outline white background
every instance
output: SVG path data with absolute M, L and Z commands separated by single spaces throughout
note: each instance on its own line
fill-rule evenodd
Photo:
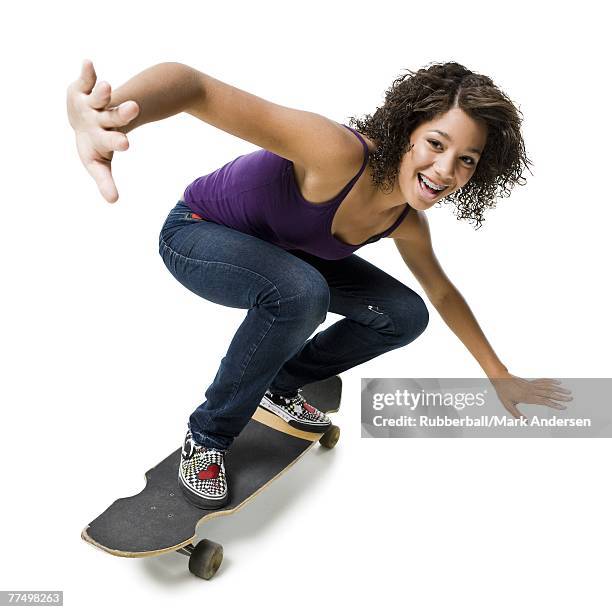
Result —
M 80 164 L 65 113 L 65 91 L 86 57 L 93 60 L 99 76 L 116 87 L 143 69 L 161 61 L 180 61 L 275 102 L 322 113 L 338 121 L 375 110 L 395 76 L 433 61 L 457 61 L 492 78 L 523 110 L 526 147 L 534 165 L 534 176 L 491 211 L 481 231 L 455 219 L 449 207 L 428 211 L 435 250 L 446 272 L 466 298 L 502 361 L 518 377 L 609 377 L 610 155 L 608 34 L 599 3 L 541 5 L 535 2 L 376 2 L 232 2 L 228 4 L 179 2 L 115 3 L 23 2 L 5 10 L 0 38 L 2 70 L 2 299 L 1 589 L 64 589 L 67 609 L 191 606 L 214 611 L 259 603 L 271 610 L 379 606 L 420 610 L 609 609 L 610 500 L 609 495 L 610 440 L 528 440 L 360 439 L 359 415 L 360 377 L 481 377 L 481 369 L 432 308 L 430 327 L 415 343 L 345 373 L 343 407 L 335 420 L 343 429 L 335 451 L 315 450 L 239 514 L 203 524 L 197 534 L 223 543 L 226 560 L 212 582 L 201 581 L 187 573 L 186 558 L 175 553 L 143 560 L 118 559 L 82 542 L 79 531 L 117 498 L 134 494 L 144 486 L 143 473 L 180 444 L 188 414 L 198 405 L 244 312 L 213 305 L 188 292 L 171 277 L 158 254 L 158 234 L 165 217 L 189 182 L 254 147 L 184 114 L 130 133 L 130 151 L 116 154 L 113 168 L 121 200 L 107 205 Z M 388 239 L 360 249 L 358 253 L 422 293 Z M 529 416 L 545 409 L 523 407 Z

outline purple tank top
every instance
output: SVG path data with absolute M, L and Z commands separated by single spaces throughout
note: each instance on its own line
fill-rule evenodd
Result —
M 367 144 L 361 135 L 353 129 L 344 125 L 358 137 L 364 147 L 364 160 L 359 171 L 336 196 L 327 202 L 314 204 L 303 198 L 296 183 L 293 171 L 293 162 L 263 149 L 239 157 L 211 173 L 195 180 L 185 190 L 183 199 L 192 211 L 208 220 L 260 238 L 288 250 L 300 250 L 328 260 L 345 258 L 364 245 L 377 241 L 393 232 L 403 220 L 410 210 L 409 204 L 391 227 L 358 245 L 348 244 L 333 236 L 331 230 L 333 218 L 338 208 L 366 167 L 369 155 Z

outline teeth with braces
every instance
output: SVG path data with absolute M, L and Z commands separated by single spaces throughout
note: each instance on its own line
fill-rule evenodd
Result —
M 431 188 L 437 191 L 440 191 L 446 188 L 446 186 L 438 186 L 427 179 L 424 175 L 420 174 L 419 175 L 424 183 Z

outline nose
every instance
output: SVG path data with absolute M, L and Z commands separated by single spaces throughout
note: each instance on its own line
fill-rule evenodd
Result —
M 434 165 L 434 170 L 436 174 L 435 180 L 439 180 L 443 184 L 452 184 L 454 180 L 453 167 L 452 159 L 449 157 L 440 156 L 436 161 Z

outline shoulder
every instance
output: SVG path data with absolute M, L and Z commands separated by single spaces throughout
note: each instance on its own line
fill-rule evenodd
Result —
M 328 119 L 329 123 L 318 142 L 317 153 L 313 152 L 308 161 L 294 161 L 296 166 L 303 167 L 308 173 L 318 175 L 322 177 L 329 176 L 333 177 L 339 173 L 345 173 L 354 170 L 353 175 L 359 170 L 365 158 L 366 148 L 370 152 L 374 150 L 374 145 L 369 139 L 344 125 Z
M 408 241 L 415 243 L 431 243 L 431 237 L 426 213 L 412 208 L 401 223 L 387 238 L 391 238 Z
M 318 157 L 313 156 L 310 163 L 306 164 L 294 161 L 293 166 L 296 180 L 304 197 L 311 202 L 324 202 L 334 197 L 359 171 L 363 165 L 366 154 L 364 145 L 356 134 L 344 125 L 334 122 L 337 127 L 333 145 L 323 146 Z M 369 152 L 374 151 L 374 145 L 367 137 L 362 137 Z

